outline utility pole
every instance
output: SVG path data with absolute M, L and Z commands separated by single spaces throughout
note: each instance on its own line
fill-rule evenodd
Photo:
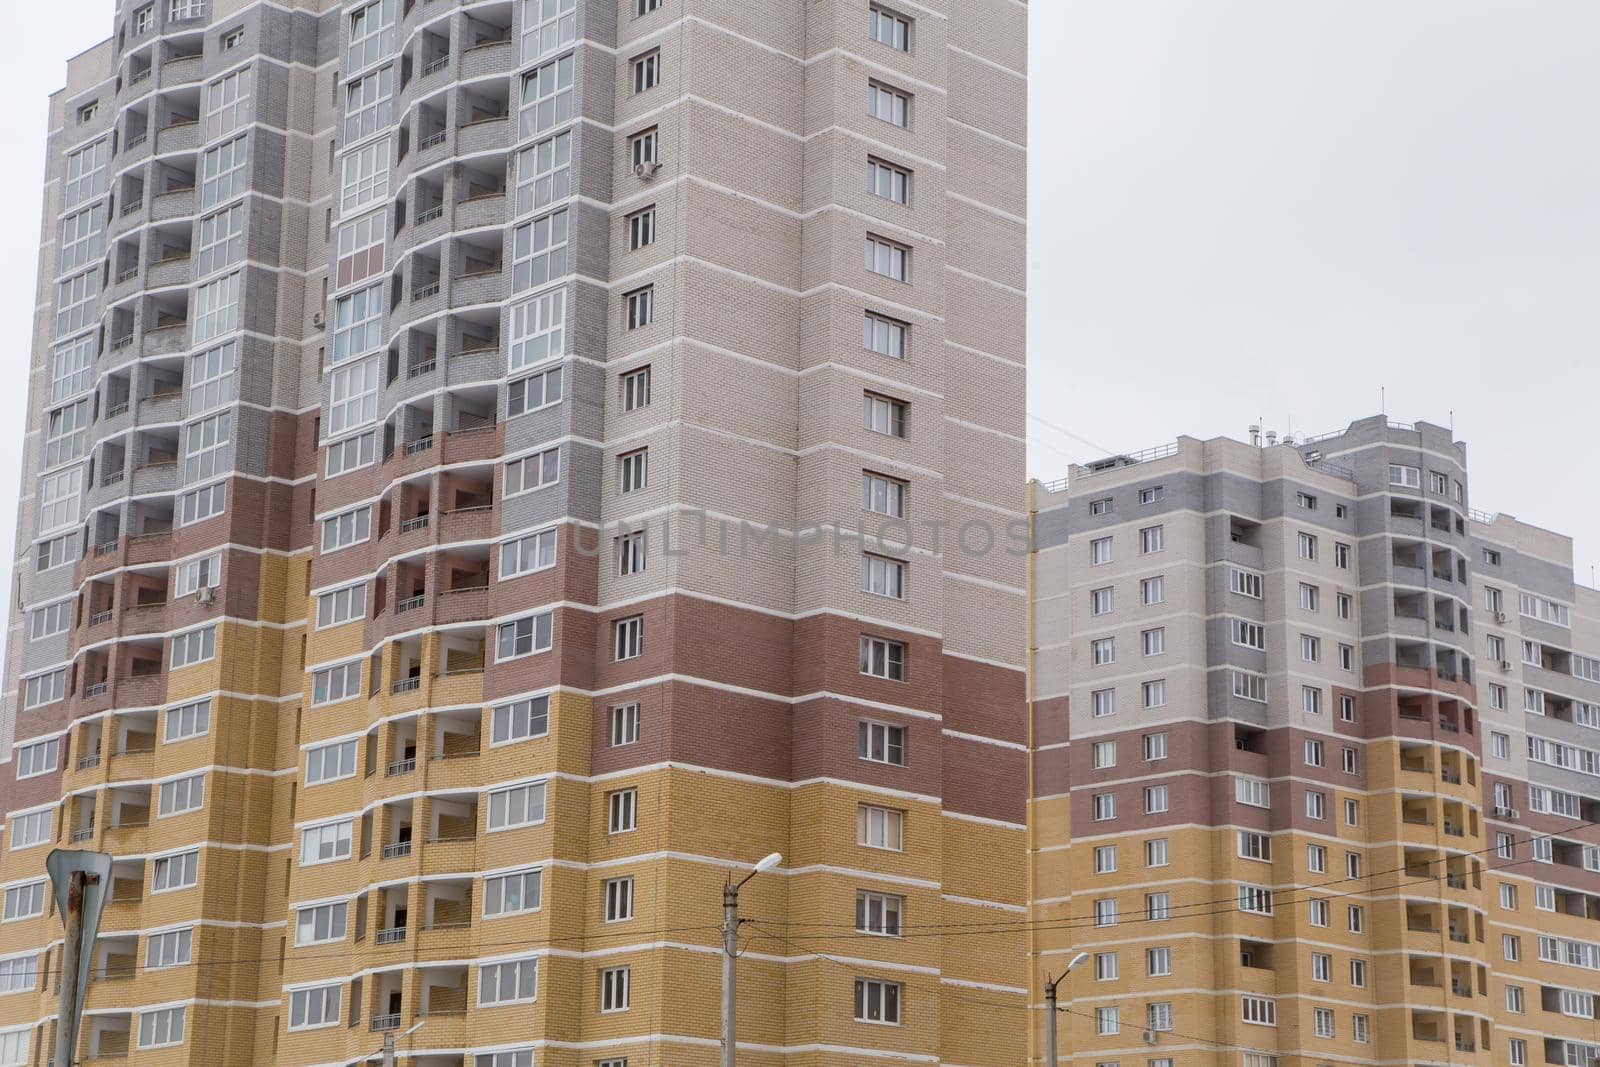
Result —
M 382 1058 L 383 1067 L 396 1067 L 394 1033 L 391 1031 L 384 1034 L 382 1053 Z
M 109 854 L 82 851 L 54 849 L 46 858 L 45 866 L 51 880 L 63 922 L 64 932 L 56 1031 L 56 1067 L 73 1067 L 88 976 L 88 968 L 109 886 L 113 860 Z
M 723 925 L 721 1052 L 720 1067 L 736 1067 L 736 974 L 738 918 L 738 894 L 743 885 L 758 874 L 777 866 L 782 860 L 781 853 L 772 853 L 760 860 L 749 873 L 737 883 L 730 881 L 725 884 L 723 892 Z
M 83 935 L 83 906 L 87 875 L 81 869 L 66 873 L 66 892 L 67 906 L 63 913 L 64 937 L 57 1017 L 57 1067 L 72 1067 L 76 1048 L 81 1006 L 77 993 L 80 970 L 80 958 Z
M 1058 983 L 1066 979 L 1072 971 L 1088 959 L 1088 953 L 1080 952 L 1070 962 L 1060 976 L 1053 978 L 1046 976 L 1044 987 L 1046 1010 L 1046 1047 L 1045 1060 L 1047 1067 L 1058 1067 L 1057 1025 L 1058 1005 Z

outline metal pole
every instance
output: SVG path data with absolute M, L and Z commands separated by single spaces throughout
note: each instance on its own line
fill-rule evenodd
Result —
M 384 1033 L 382 1053 L 383 1059 L 383 1067 L 396 1067 L 395 1048 L 395 1038 L 393 1032 Z
M 738 919 L 737 915 L 739 887 L 730 883 L 725 886 L 723 896 L 723 928 L 721 1054 L 720 1067 L 736 1067 L 736 962 Z
M 1044 988 L 1046 1011 L 1046 1039 L 1045 1060 L 1047 1067 L 1057 1067 L 1058 1062 L 1057 1045 L 1057 979 L 1047 978 Z
M 58 1001 L 56 1067 L 73 1067 L 80 1021 L 77 994 L 79 979 L 79 957 L 82 942 L 84 913 L 84 897 L 87 875 L 82 871 L 73 871 L 68 875 L 67 907 L 63 915 L 64 937 Z

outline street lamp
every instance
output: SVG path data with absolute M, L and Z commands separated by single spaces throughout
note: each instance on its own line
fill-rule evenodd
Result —
M 395 1054 L 397 1041 L 408 1037 L 422 1028 L 428 1020 L 424 1018 L 404 1032 L 397 1035 L 391 1031 L 384 1034 L 383 1044 L 377 1054 L 381 1054 L 383 1067 L 395 1067 L 396 1063 Z M 371 1055 L 366 1058 L 370 1060 Z
M 1076 968 L 1089 959 L 1088 952 L 1079 952 L 1069 963 L 1060 976 L 1054 979 L 1047 977 L 1044 989 L 1047 1013 L 1046 1028 L 1046 1064 L 1050 1067 L 1057 1067 L 1057 984 L 1068 976 Z
M 721 1061 L 721 1067 L 736 1067 L 736 982 L 737 934 L 740 921 L 737 915 L 739 889 L 758 874 L 772 869 L 782 862 L 782 854 L 774 852 L 761 859 L 746 876 L 736 883 L 728 881 L 723 889 L 723 927 Z

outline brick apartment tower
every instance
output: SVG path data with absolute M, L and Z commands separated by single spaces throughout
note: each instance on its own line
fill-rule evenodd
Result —
M 110 39 L 70 61 L 68 86 L 53 97 L 13 615 L 9 632 L 0 943 L 0 1065 L 41 1064 L 52 1052 L 61 927 L 40 878 L 51 845 L 106 850 L 116 858 L 78 1055 L 150 1065 L 356 1064 L 397 1030 L 401 1062 L 421 1067 L 709 1065 L 717 1060 L 721 884 L 774 850 L 785 860 L 744 890 L 739 1063 L 794 1067 L 890 1062 L 983 1066 L 1027 1059 L 1025 554 L 958 550 L 949 531 L 997 529 L 1023 520 L 1026 6 L 1018 1 L 737 0 L 121 0 Z M 903 517 L 914 535 L 868 555 L 854 531 Z
M 1194 439 L 1072 470 L 1065 485 L 1035 486 L 1035 863 L 1035 989 L 1081 951 L 1090 957 L 1063 982 L 1062 1062 L 1147 1067 L 1315 1067 L 1322 1064 L 1492 1065 L 1589 1064 L 1600 1051 L 1594 996 L 1600 941 L 1600 592 L 1573 583 L 1570 540 L 1511 519 L 1468 510 L 1466 449 L 1444 427 L 1371 418 L 1336 434 L 1282 445 Z

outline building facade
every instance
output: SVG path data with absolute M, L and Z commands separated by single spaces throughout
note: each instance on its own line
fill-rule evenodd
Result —
M 1181 438 L 1173 445 L 1072 470 L 1064 484 L 1034 485 L 1033 639 L 1034 996 L 1080 952 L 1088 957 L 1060 983 L 1063 1062 L 1131 1067 L 1311 1067 L 1338 1064 L 1591 1064 L 1599 1046 L 1594 994 L 1600 954 L 1600 592 L 1574 583 L 1569 538 L 1469 507 L 1466 449 L 1443 427 L 1372 418 L 1320 438 L 1281 444 Z
M 721 887 L 771 851 L 785 859 L 743 891 L 740 1063 L 802 1067 L 884 1061 L 978 1065 L 1027 1058 L 1025 553 L 953 544 L 943 531 L 1023 525 L 1026 6 L 1013 1 L 768 0 L 120 0 L 110 40 L 71 61 L 67 87 L 53 97 L 6 701 L 0 964 L 0 1064 L 42 1064 L 52 1053 L 62 927 L 41 876 L 51 846 L 106 850 L 116 860 L 77 1055 L 138 1064 L 346 1064 L 365 1061 L 389 1031 L 417 1067 L 691 1065 L 717 1062 Z

